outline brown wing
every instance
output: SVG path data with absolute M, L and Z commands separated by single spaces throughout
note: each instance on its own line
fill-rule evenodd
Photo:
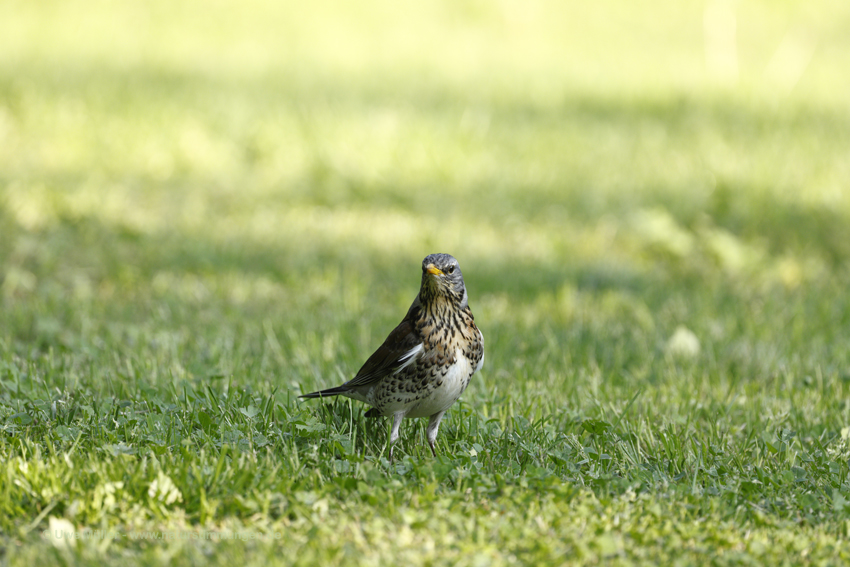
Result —
M 389 335 L 382 345 L 367 360 L 353 379 L 342 385 L 347 388 L 369 385 L 393 373 L 403 366 L 412 363 L 421 353 L 423 349 L 422 339 L 416 328 L 415 322 L 419 309 L 417 300 L 413 304 L 405 317 L 401 322 Z

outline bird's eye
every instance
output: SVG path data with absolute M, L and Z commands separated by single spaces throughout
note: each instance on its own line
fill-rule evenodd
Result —
M 448 274 L 452 274 L 454 272 L 455 268 L 453 265 L 450 265 L 446 270 L 446 271 Z

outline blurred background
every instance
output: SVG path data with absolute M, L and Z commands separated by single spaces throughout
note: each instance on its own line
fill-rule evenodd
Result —
M 0 250 L 2 348 L 23 354 L 53 349 L 98 353 L 107 345 L 154 339 L 181 362 L 168 376 L 217 376 L 254 363 L 257 376 L 298 389 L 313 379 L 324 385 L 346 376 L 400 318 L 418 289 L 420 260 L 430 252 L 448 252 L 459 258 L 484 333 L 510 354 L 494 361 L 494 372 L 519 373 L 516 354 L 556 351 L 569 340 L 576 357 L 607 367 L 596 339 L 654 351 L 685 326 L 683 346 L 758 334 L 765 322 L 802 338 L 812 328 L 793 324 L 806 309 L 803 295 L 822 293 L 838 298 L 847 287 L 850 246 L 850 4 L 844 0 L 570 1 L 226 1 L 6 0 L 0 4 Z M 847 321 L 847 309 L 820 307 L 818 329 Z M 144 362 L 147 382 L 159 379 L 154 362 Z M 531 339 L 521 331 L 542 326 L 547 331 Z M 833 332 L 817 335 L 827 345 Z

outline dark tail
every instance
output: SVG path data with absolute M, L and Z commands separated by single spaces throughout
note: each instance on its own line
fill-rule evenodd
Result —
M 329 397 L 338 395 L 343 394 L 349 391 L 348 387 L 343 386 L 339 386 L 331 388 L 306 394 L 299 396 L 299 398 L 316 398 Z

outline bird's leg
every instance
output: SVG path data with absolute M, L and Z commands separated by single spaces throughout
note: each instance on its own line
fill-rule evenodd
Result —
M 404 412 L 396 412 L 393 416 L 393 423 L 389 441 L 390 443 L 390 450 L 389 455 L 390 465 L 393 461 L 393 449 L 395 444 L 399 437 L 399 428 L 405 414 Z
M 446 411 L 444 410 L 431 416 L 426 431 L 427 439 L 433 455 L 436 458 L 435 444 L 440 422 Z

